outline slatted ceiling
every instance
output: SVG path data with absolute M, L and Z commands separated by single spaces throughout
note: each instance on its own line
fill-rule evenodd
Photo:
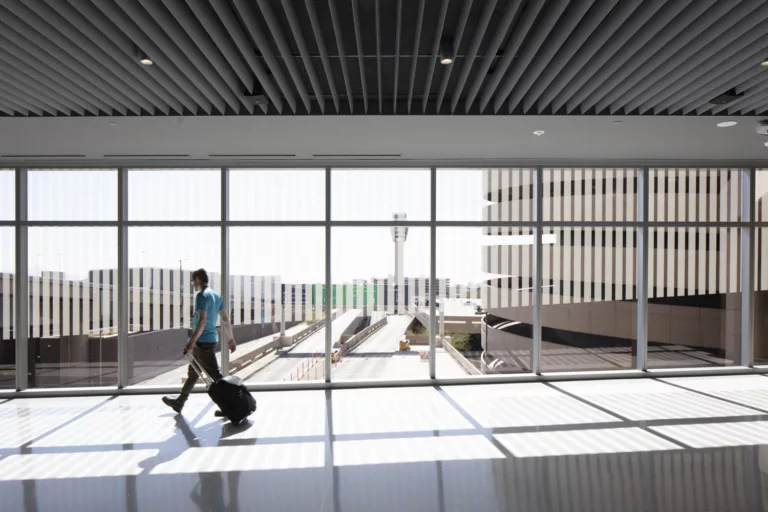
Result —
M 613 0 L 605 0 L 602 4 L 598 3 L 591 16 L 585 17 L 593 5 L 594 0 L 578 0 L 572 2 L 566 7 L 567 2 L 556 4 L 554 11 L 550 13 L 550 24 L 539 28 L 542 32 L 541 46 L 535 45 L 527 50 L 537 56 L 526 69 L 524 74 L 511 85 L 508 79 L 503 86 L 496 103 L 501 104 L 500 100 L 502 95 L 511 92 L 508 102 L 508 109 L 510 113 L 518 106 L 528 92 L 533 83 L 545 69 L 557 66 L 557 55 L 567 55 L 569 49 L 562 46 L 567 42 L 570 48 L 579 47 L 578 37 L 570 38 L 572 33 L 579 37 L 578 33 L 573 31 L 579 26 L 584 34 L 589 34 L 605 15 L 612 6 L 607 4 Z
M 673 41 L 675 45 L 668 45 L 649 61 L 650 66 L 657 66 L 652 73 L 644 75 L 641 79 L 652 85 L 642 92 L 627 86 L 627 90 L 611 108 L 612 111 L 622 107 L 632 112 L 643 104 L 644 112 L 651 109 L 653 104 L 645 103 L 657 95 L 665 93 L 672 82 L 695 70 L 700 74 L 706 70 L 722 64 L 745 50 L 751 42 L 755 41 L 765 30 L 756 32 L 752 30 L 768 17 L 768 6 L 762 1 L 745 2 L 744 9 L 727 10 L 719 4 L 710 9 L 695 23 L 690 26 L 690 30 L 682 33 Z M 598 111 L 602 111 L 601 104 L 598 104 Z M 753 10 L 761 4 L 762 8 Z
M 371 0 L 259 0 L 252 2 L 241 0 L 35 0 L 30 2 L 0 1 L 0 116 L 81 116 L 365 114 L 537 114 L 744 115 L 768 112 L 768 76 L 760 64 L 768 52 L 768 6 L 761 0 L 422 0 L 412 2 Z M 708 101 L 732 88 L 744 96 L 729 104 L 717 106 Z M 445 67 L 438 62 L 441 42 L 453 47 L 454 64 Z M 136 58 L 138 48 L 154 60 L 154 66 L 140 66 Z M 269 104 L 256 108 L 251 95 L 265 95 Z
M 696 35 L 706 31 L 714 32 L 718 29 L 713 26 L 718 19 L 725 20 L 729 9 L 726 3 L 715 0 L 693 1 L 678 17 L 661 27 L 634 57 L 631 61 L 625 64 L 620 70 L 622 79 L 610 92 L 603 90 L 599 92 L 603 98 L 595 103 L 588 102 L 589 108 L 596 103 L 596 111 L 602 111 L 614 105 L 611 110 L 615 109 L 616 103 L 624 106 L 634 90 L 631 88 L 641 80 L 646 80 L 651 84 L 655 83 L 657 77 L 663 76 L 663 70 L 671 71 L 669 64 L 675 65 L 689 61 L 690 55 L 690 43 Z M 703 41 L 698 41 L 697 45 L 702 45 Z M 593 98 L 597 98 L 598 94 L 593 94 Z

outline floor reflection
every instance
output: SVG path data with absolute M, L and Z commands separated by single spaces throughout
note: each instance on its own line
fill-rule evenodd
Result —
M 233 512 L 243 510 L 358 511 L 745 511 L 768 510 L 768 414 L 758 410 L 734 413 L 733 407 L 768 401 L 768 377 L 701 380 L 649 381 L 627 387 L 620 381 L 560 386 L 521 384 L 393 390 L 392 394 L 359 390 L 302 392 L 295 401 L 292 392 L 259 393 L 260 407 L 249 423 L 236 428 L 217 418 L 206 396 L 194 395 L 184 416 L 170 417 L 156 396 L 116 397 L 98 408 L 58 399 L 16 400 L 0 404 L 0 416 L 7 439 L 25 440 L 24 444 L 0 447 L 0 511 L 200 510 Z M 670 409 L 665 399 L 679 401 L 681 392 L 707 398 L 692 415 L 654 414 L 652 402 L 657 399 L 660 412 Z M 115 430 L 109 437 L 94 430 L 95 444 L 89 446 L 81 432 L 76 443 L 51 443 L 63 432 L 89 428 Z M 642 403 L 643 413 L 635 417 L 607 413 L 622 397 Z M 378 398 L 380 407 L 357 407 L 367 399 Z M 107 444 L 103 442 L 134 437 L 141 442 Z M 519 404 L 548 411 L 543 415 L 520 409 Z M 46 433 L 32 427 L 38 417 L 46 424 Z M 170 429 L 155 436 L 144 435 L 154 429 Z M 408 402 L 398 411 L 397 400 Z M 303 419 L 296 407 L 307 410 Z M 132 428 L 144 433 L 135 437 Z

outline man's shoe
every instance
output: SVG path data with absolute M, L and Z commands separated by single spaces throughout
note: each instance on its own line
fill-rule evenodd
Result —
M 214 416 L 217 417 L 226 417 L 224 413 L 220 410 L 216 410 L 214 413 Z
M 184 405 L 178 398 L 174 398 L 166 396 L 162 398 L 163 403 L 170 407 L 177 413 L 181 413 Z

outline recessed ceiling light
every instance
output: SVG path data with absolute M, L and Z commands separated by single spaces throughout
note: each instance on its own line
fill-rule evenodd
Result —
M 622 121 L 620 120 L 616 120 L 612 123 L 615 125 L 621 125 L 622 123 Z
M 541 136 L 546 133 L 545 132 L 544 130 L 538 130 L 533 132 L 533 134 L 537 136 Z
M 453 63 L 453 56 L 450 44 L 445 42 L 440 44 L 439 56 L 439 60 L 442 65 L 449 65 Z
M 760 65 L 763 67 L 768 67 L 768 58 L 767 58 L 761 62 Z
M 765 142 L 764 144 L 767 148 L 768 146 L 768 142 Z
M 724 121 L 717 123 L 717 127 L 723 128 L 730 127 L 737 125 L 739 123 L 736 121 Z
M 141 65 L 148 66 L 153 65 L 153 61 L 147 54 L 137 47 L 136 46 L 134 54 L 136 59 Z
M 110 122 L 107 124 L 111 127 L 112 127 L 116 126 L 116 122 Z

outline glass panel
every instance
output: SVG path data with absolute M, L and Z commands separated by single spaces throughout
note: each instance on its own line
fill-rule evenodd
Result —
M 653 228 L 649 229 L 648 356 L 648 366 L 654 368 L 709 366 L 722 366 L 738 364 L 740 353 L 740 316 L 741 312 L 740 279 L 740 230 L 736 228 L 705 227 L 701 228 Z
M 129 231 L 129 348 L 131 373 L 129 377 L 131 384 L 160 385 L 166 386 L 181 385 L 187 374 L 186 362 L 181 353 L 188 339 L 193 322 L 195 293 L 190 283 L 192 270 L 203 268 L 208 272 L 210 280 L 209 287 L 216 291 L 220 291 L 221 268 L 220 229 L 215 227 L 131 227 Z
M 428 351 L 428 337 L 423 325 L 429 323 L 427 299 L 429 295 L 429 260 L 430 248 L 428 228 L 349 228 L 339 227 L 332 230 L 332 305 L 336 316 L 333 333 L 334 343 L 340 342 L 342 358 L 334 362 L 333 380 L 358 379 L 406 379 L 429 378 L 428 361 L 419 354 Z
M 767 227 L 757 227 L 755 231 L 755 284 L 753 297 L 754 327 L 753 337 L 754 349 L 754 360 L 756 364 L 768 364 L 768 231 Z M 768 222 L 768 169 L 758 169 L 756 173 L 755 186 L 755 219 L 762 224 Z
M 578 371 L 630 369 L 635 367 L 637 319 L 636 285 L 636 233 L 634 228 L 603 227 L 546 227 L 543 234 L 542 273 L 542 356 L 541 363 L 543 371 Z
M 15 172 L 11 169 L 0 169 L 0 220 L 15 220 Z
M 740 169 L 651 169 L 649 176 L 650 195 L 649 200 L 649 218 L 651 222 L 735 222 L 741 220 L 741 199 L 742 173 Z
M 486 168 L 482 169 L 437 169 L 437 221 L 494 221 L 529 222 L 533 220 L 533 191 L 534 173 L 533 169 L 507 168 Z
M 325 229 L 321 227 L 249 228 L 230 228 L 230 267 L 232 275 L 230 289 L 233 329 L 239 346 L 232 356 L 231 372 L 249 382 L 316 380 L 325 380 L 324 354 L 325 350 L 324 310 L 325 268 Z
M 221 219 L 221 169 L 143 169 L 129 171 L 128 180 L 129 187 L 128 210 L 129 219 L 135 221 L 213 221 Z
M 230 171 L 229 214 L 231 220 L 238 221 L 252 220 L 271 221 L 325 221 L 325 169 L 239 169 Z
M 112 386 L 117 385 L 117 228 L 46 227 L 30 227 L 28 232 L 29 244 L 29 387 Z
M 399 220 L 425 221 L 430 219 L 430 169 L 333 169 L 332 174 L 332 216 L 333 220 L 356 221 L 388 221 L 399 215 Z
M 15 341 L 15 310 L 13 301 L 15 281 L 14 277 L 15 271 L 15 244 L 14 227 L 0 227 L 0 389 L 15 389 L 15 352 L 16 346 Z
M 543 170 L 543 220 L 556 222 L 599 221 L 634 221 L 636 217 L 637 170 L 633 169 L 611 168 L 549 168 Z
M 437 353 L 436 369 L 437 377 L 454 377 L 483 374 L 513 373 L 530 371 L 533 296 L 532 289 L 533 236 L 530 228 L 441 228 L 437 228 L 438 334 L 442 331 L 446 336 Z
M 765 223 L 768 222 L 768 169 L 759 169 L 756 171 L 755 188 L 755 194 L 756 202 L 754 215 L 757 222 Z
M 35 221 L 49 220 L 64 221 L 104 221 L 117 220 L 117 170 L 103 169 L 99 170 L 83 169 L 53 169 L 49 170 L 29 170 L 27 174 L 28 178 L 28 219 Z
M 768 228 L 763 227 L 755 229 L 755 281 L 753 297 L 754 327 L 753 337 L 754 349 L 754 358 L 755 364 L 768 364 Z M 762 207 L 762 201 L 758 200 L 758 204 Z

